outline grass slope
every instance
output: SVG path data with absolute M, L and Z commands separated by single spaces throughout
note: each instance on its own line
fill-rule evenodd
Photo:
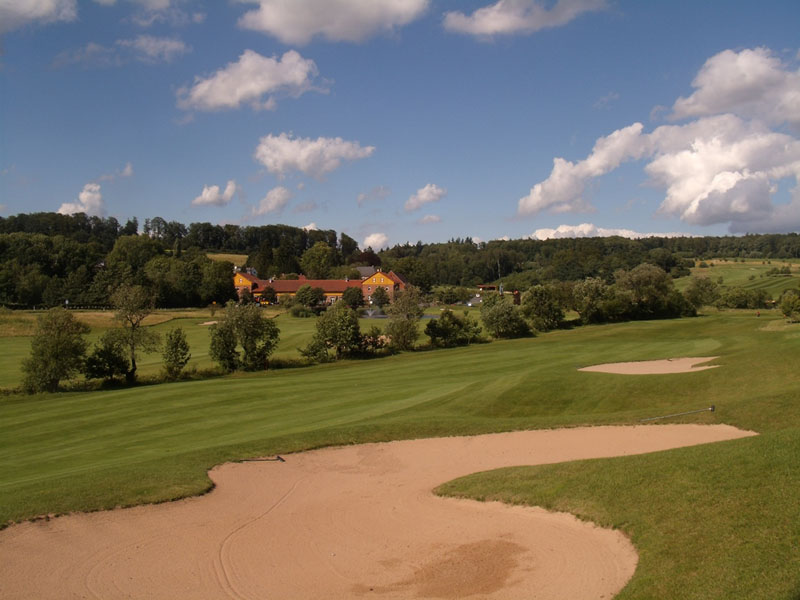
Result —
M 723 285 L 730 287 L 740 287 L 746 289 L 765 289 L 771 298 L 777 300 L 786 289 L 797 289 L 800 282 L 800 271 L 797 264 L 786 261 L 775 260 L 770 262 L 758 260 L 745 262 L 709 261 L 713 265 L 706 268 L 691 268 L 692 276 L 707 277 L 714 281 L 722 278 Z M 790 265 L 791 271 L 790 275 L 767 275 L 770 270 Z M 688 284 L 691 277 L 684 277 L 675 281 L 676 289 L 683 290 Z
M 0 400 L 0 523 L 41 515 L 171 499 L 208 490 L 207 469 L 222 461 L 341 443 L 599 423 L 636 423 L 640 418 L 717 405 L 717 411 L 684 418 L 687 422 L 723 422 L 762 432 L 758 438 L 649 455 L 480 474 L 447 485 L 442 492 L 544 505 L 620 528 L 633 537 L 642 560 L 622 598 L 796 598 L 800 587 L 800 518 L 798 460 L 800 453 L 800 373 L 796 368 L 800 326 L 744 312 L 731 311 L 695 319 L 606 325 L 550 333 L 534 339 L 513 340 L 458 349 L 405 354 L 389 358 L 119 390 L 34 396 L 7 396 Z M 604 362 L 718 354 L 721 368 L 687 374 L 636 377 L 578 372 L 576 367 Z

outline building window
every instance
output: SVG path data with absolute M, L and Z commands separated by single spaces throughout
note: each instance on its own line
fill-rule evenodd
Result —
M 367 290 L 370 291 L 371 291 L 371 286 L 368 286 Z

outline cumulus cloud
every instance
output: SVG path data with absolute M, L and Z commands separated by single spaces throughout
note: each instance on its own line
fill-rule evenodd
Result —
M 447 195 L 447 190 L 436 185 L 429 183 L 414 194 L 409 197 L 404 206 L 405 210 L 409 212 L 416 210 L 426 204 L 437 202 Z
M 191 202 L 192 206 L 224 206 L 230 203 L 237 189 L 236 180 L 229 180 L 226 185 L 224 191 L 221 191 L 219 186 L 215 185 L 208 186 L 204 185 L 202 192 L 198 197 L 194 198 Z
M 569 225 L 561 225 L 554 229 L 550 228 L 543 228 L 535 230 L 529 237 L 536 240 L 541 240 L 563 238 L 610 237 L 611 236 L 618 236 L 633 239 L 637 239 L 649 237 L 691 237 L 684 233 L 640 233 L 629 229 L 606 228 L 598 227 L 593 224 L 583 223 L 582 224 L 573 226 Z
M 498 35 L 529 34 L 544 29 L 564 26 L 584 13 L 602 10 L 607 6 L 606 0 L 559 0 L 549 9 L 541 0 L 500 0 L 495 3 L 476 10 L 470 16 L 458 11 L 445 13 L 444 28 L 450 31 L 484 37 Z
M 292 197 L 291 191 L 284 187 L 279 186 L 269 191 L 266 195 L 260 202 L 258 207 L 254 207 L 252 213 L 254 216 L 258 216 L 282 211 Z
M 645 169 L 652 183 L 666 190 L 659 212 L 695 225 L 727 224 L 730 232 L 765 231 L 786 231 L 800 228 L 800 140 L 787 133 L 770 129 L 771 125 L 793 125 L 796 118 L 793 102 L 800 102 L 800 80 L 788 69 L 773 60 L 769 52 L 744 50 L 745 60 L 738 60 L 730 50 L 709 59 L 695 80 L 697 92 L 687 99 L 680 99 L 675 106 L 675 116 L 703 115 L 684 124 L 662 126 L 646 134 L 639 122 L 598 140 L 588 157 L 578 163 L 555 157 L 552 172 L 547 179 L 533 186 L 529 194 L 518 201 L 519 215 L 533 215 L 545 210 L 552 212 L 577 212 L 592 209 L 584 195 L 587 181 L 612 171 L 625 161 L 648 159 Z M 719 79 L 716 74 L 720 64 L 737 66 L 743 78 L 749 71 L 741 65 L 748 65 L 760 86 L 752 87 L 740 82 L 737 89 L 748 91 L 736 94 L 728 85 L 730 94 L 716 97 L 711 85 Z M 795 180 L 789 203 L 774 201 L 780 180 Z M 733 114 L 739 109 L 744 115 Z
M 390 195 L 391 191 L 387 186 L 376 186 L 368 192 L 363 192 L 358 195 L 356 200 L 359 207 L 362 207 L 366 204 L 375 201 L 379 201 L 385 199 Z
M 442 219 L 437 215 L 426 215 L 417 221 L 420 224 L 429 224 L 440 223 Z
M 674 103 L 672 118 L 679 119 L 732 112 L 745 118 L 763 120 L 771 124 L 789 123 L 795 127 L 800 126 L 800 69 L 790 69 L 766 47 L 736 51 L 726 50 L 708 59 L 692 82 L 692 87 L 696 89 L 688 98 L 681 97 Z
M 302 229 L 308 231 L 314 231 L 318 230 L 318 225 L 314 222 L 312 222 L 307 225 L 303 226 Z
M 105 216 L 104 202 L 102 196 L 100 184 L 92 182 L 86 184 L 80 193 L 77 202 L 73 203 L 63 203 L 60 207 L 57 212 L 61 214 L 67 215 L 79 213 L 84 213 L 90 216 Z
M 367 235 L 364 239 L 362 247 L 365 248 L 372 248 L 373 250 L 377 250 L 386 246 L 389 238 L 385 233 L 378 232 Z
M 254 154 L 255 159 L 266 167 L 268 171 L 282 178 L 291 171 L 298 171 L 318 179 L 337 169 L 343 161 L 352 161 L 368 157 L 373 154 L 375 148 L 371 146 L 362 147 L 358 142 L 346 141 L 341 138 L 328 138 L 320 137 L 315 140 L 308 138 L 295 138 L 290 134 L 282 133 L 277 136 L 271 134 L 261 138 Z
M 195 77 L 195 83 L 190 87 L 182 87 L 177 91 L 178 106 L 185 110 L 198 110 L 209 111 L 238 108 L 243 104 L 248 104 L 255 110 L 267 109 L 272 111 L 277 105 L 275 95 L 279 94 L 297 98 L 308 90 L 323 91 L 325 89 L 314 86 L 313 80 L 319 72 L 313 60 L 305 59 L 297 52 L 293 50 L 288 51 L 281 57 L 265 57 L 251 50 L 245 50 L 236 62 L 230 63 L 209 77 Z
M 642 123 L 636 123 L 597 140 L 591 154 L 584 160 L 574 163 L 558 157 L 554 159 L 554 164 L 551 174 L 546 180 L 535 185 L 527 196 L 519 200 L 518 211 L 521 215 L 535 214 L 546 209 L 552 212 L 578 212 L 590 210 L 589 204 L 584 200 L 583 195 L 586 183 L 589 179 L 602 175 L 616 168 L 624 161 L 641 156 L 646 149 L 641 141 Z
M 333 41 L 361 42 L 381 32 L 391 31 L 398 27 L 406 25 L 421 16 L 428 6 L 430 0 L 293 0 L 238 0 L 248 4 L 258 4 L 258 8 L 246 12 L 238 21 L 241 27 L 272 35 L 285 44 L 302 45 L 309 43 L 313 37 L 318 36 Z
M 67 22 L 75 20 L 77 16 L 77 5 L 76 0 L 0 0 L 0 35 L 32 24 L 47 24 L 62 21 Z

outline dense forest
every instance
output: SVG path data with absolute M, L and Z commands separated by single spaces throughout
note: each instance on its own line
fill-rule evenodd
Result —
M 331 230 L 309 230 L 283 225 L 247 226 L 195 223 L 186 225 L 157 217 L 145 220 L 142 227 L 135 217 L 123 225 L 116 219 L 52 213 L 33 213 L 0 218 L 0 304 L 13 307 L 72 305 L 108 305 L 109 294 L 122 283 L 148 285 L 153 291 L 158 307 L 199 306 L 215 301 L 221 304 L 234 296 L 230 263 L 208 259 L 207 252 L 247 254 L 247 265 L 255 269 L 261 277 L 284 276 L 300 273 L 304 254 L 321 241 L 331 249 L 326 274 L 339 278 L 351 273 L 354 266 L 371 265 L 401 273 L 424 291 L 438 285 L 471 286 L 480 283 L 503 282 L 507 288 L 526 290 L 534 285 L 556 281 L 579 281 L 592 276 L 612 284 L 615 270 L 629 270 L 644 262 L 657 265 L 674 277 L 686 274 L 694 260 L 718 258 L 781 259 L 800 258 L 800 237 L 797 233 L 736 236 L 626 239 L 621 237 L 538 240 L 524 239 L 475 243 L 469 238 L 430 244 L 405 244 L 383 249 L 361 248 L 351 236 Z

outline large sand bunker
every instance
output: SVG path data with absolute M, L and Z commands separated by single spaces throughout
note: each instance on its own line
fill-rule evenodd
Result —
M 714 357 L 696 357 L 674 358 L 659 360 L 613 363 L 590 366 L 578 369 L 582 371 L 632 375 L 653 374 L 672 374 L 694 372 L 718 367 L 720 365 L 694 366 L 718 358 Z
M 729 426 L 668 425 L 582 428 L 409 441 L 334 448 L 286 456 L 286 462 L 252 462 L 222 465 L 209 473 L 218 487 L 209 495 L 166 504 L 70 516 L 15 525 L 0 533 L 0 598 L 170 598 L 302 599 L 307 598 L 526 598 L 549 599 L 610 598 L 624 586 L 634 572 L 638 555 L 623 534 L 540 509 L 435 497 L 430 491 L 438 484 L 472 472 L 512 465 L 538 464 L 649 452 L 752 435 Z

